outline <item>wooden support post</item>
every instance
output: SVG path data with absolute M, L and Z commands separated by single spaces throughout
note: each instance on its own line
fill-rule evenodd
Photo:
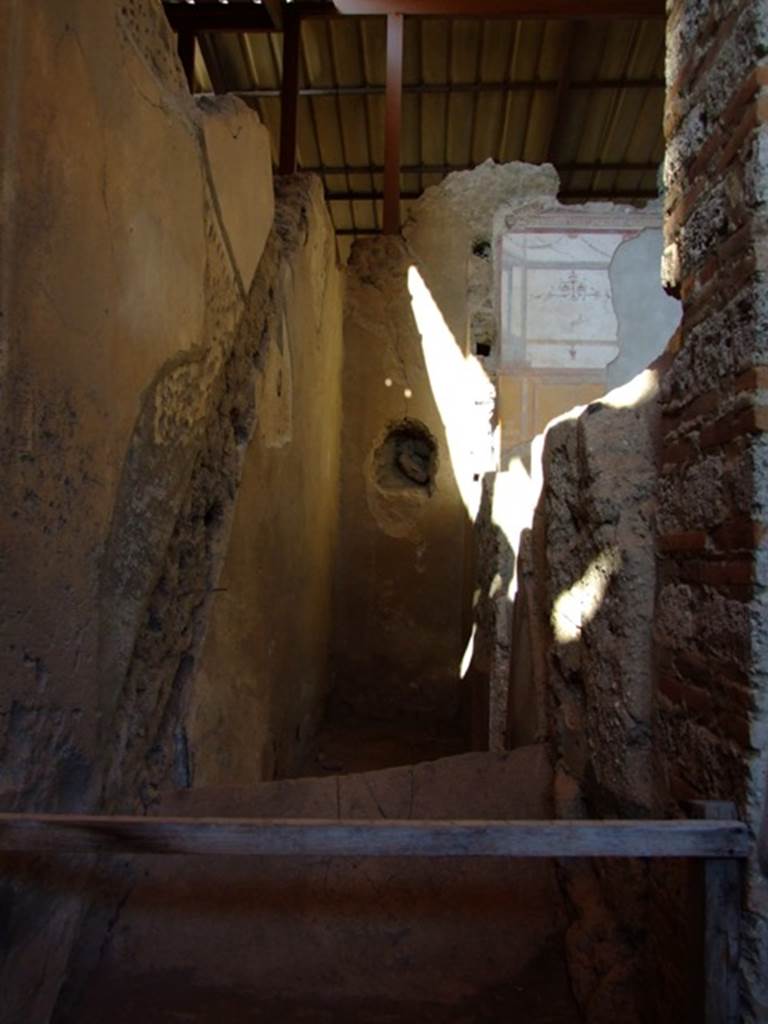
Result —
M 385 109 L 385 153 L 383 230 L 385 234 L 397 234 L 400 229 L 400 178 L 401 144 L 402 82 L 403 76 L 403 15 L 397 14 L 387 14 L 387 63 Z
M 185 30 L 179 32 L 177 40 L 177 50 L 185 75 L 190 92 L 194 92 L 194 66 L 196 35 L 191 31 Z
M 740 928 L 742 885 L 742 869 L 738 861 L 729 859 L 710 859 L 702 863 L 704 898 L 704 1024 L 738 1024 L 741 1019 L 738 969 L 740 950 Z M 738 817 L 735 806 L 731 802 L 694 801 L 691 805 L 695 816 L 709 820 L 734 820 Z
M 295 173 L 297 165 L 297 135 L 301 40 L 301 18 L 288 6 L 284 13 L 283 58 L 281 98 L 281 124 L 279 173 L 283 175 Z
M 276 31 L 282 30 L 283 26 L 283 7 L 282 0 L 262 0 L 262 3 L 271 19 L 273 26 Z
M 554 106 L 553 114 L 546 151 L 545 161 L 554 164 L 559 140 L 564 129 L 568 95 L 570 89 L 575 52 L 573 45 L 576 28 L 576 23 L 572 21 L 565 22 L 562 44 L 562 53 Z

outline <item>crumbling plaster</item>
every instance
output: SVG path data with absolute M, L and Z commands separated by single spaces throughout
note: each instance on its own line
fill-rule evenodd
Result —
M 330 634 L 330 591 L 338 513 L 341 400 L 342 277 L 336 265 L 335 240 L 318 181 L 294 198 L 293 216 L 300 212 L 301 222 L 284 224 L 293 252 L 281 262 L 269 342 L 259 350 L 259 369 L 254 382 L 255 437 L 246 452 L 227 554 L 212 605 L 200 670 L 192 691 L 189 715 L 190 770 L 195 786 L 253 782 L 293 773 L 320 717 L 327 684 L 328 642 Z M 285 201 L 278 206 L 278 217 L 286 217 Z

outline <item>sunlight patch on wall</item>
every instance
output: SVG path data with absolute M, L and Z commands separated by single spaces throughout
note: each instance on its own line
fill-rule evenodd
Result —
M 599 399 L 600 404 L 616 409 L 636 407 L 648 401 L 654 397 L 658 388 L 658 371 L 648 368 L 638 374 L 625 384 L 615 388 Z
M 582 629 L 594 618 L 604 599 L 611 581 L 621 566 L 621 552 L 617 549 L 609 548 L 597 555 L 589 565 L 579 580 L 560 594 L 554 603 L 552 614 L 552 623 L 557 643 L 569 643 L 579 639 Z
M 411 265 L 408 274 L 408 284 L 414 318 L 420 334 L 422 350 L 432 390 L 445 433 L 453 471 L 461 497 L 470 518 L 475 522 L 480 506 L 483 473 L 496 468 L 496 459 L 491 421 L 495 405 L 495 390 L 477 358 L 472 355 L 464 355 L 461 346 L 453 336 L 441 312 L 417 268 Z
M 462 657 L 459 672 L 460 679 L 464 679 L 469 671 L 474 657 L 475 644 L 478 626 L 476 621 L 473 625 L 472 630 Z

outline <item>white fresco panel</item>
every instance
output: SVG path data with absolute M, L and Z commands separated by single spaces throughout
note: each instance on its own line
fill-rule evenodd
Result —
M 535 369 L 579 370 L 594 369 L 604 369 L 618 354 L 618 345 L 591 343 L 570 344 L 566 343 L 529 343 L 527 351 L 529 366 Z
M 548 340 L 576 343 L 591 341 L 615 341 L 618 336 L 618 323 L 613 306 L 608 269 L 545 269 L 535 268 L 527 271 L 526 318 L 526 338 L 528 342 Z

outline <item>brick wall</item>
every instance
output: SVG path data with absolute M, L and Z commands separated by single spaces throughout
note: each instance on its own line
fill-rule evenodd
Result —
M 663 381 L 658 518 L 659 586 L 656 617 L 657 696 L 655 725 L 660 792 L 669 809 L 690 796 L 733 799 L 757 833 L 763 820 L 768 730 L 768 354 L 768 293 L 765 285 L 768 200 L 768 5 L 762 0 L 672 0 L 668 4 L 667 48 L 665 273 L 668 287 L 684 300 L 684 318 L 675 342 L 675 358 Z M 749 870 L 743 958 L 744 1021 L 768 1020 L 768 900 L 765 877 L 754 863 Z

